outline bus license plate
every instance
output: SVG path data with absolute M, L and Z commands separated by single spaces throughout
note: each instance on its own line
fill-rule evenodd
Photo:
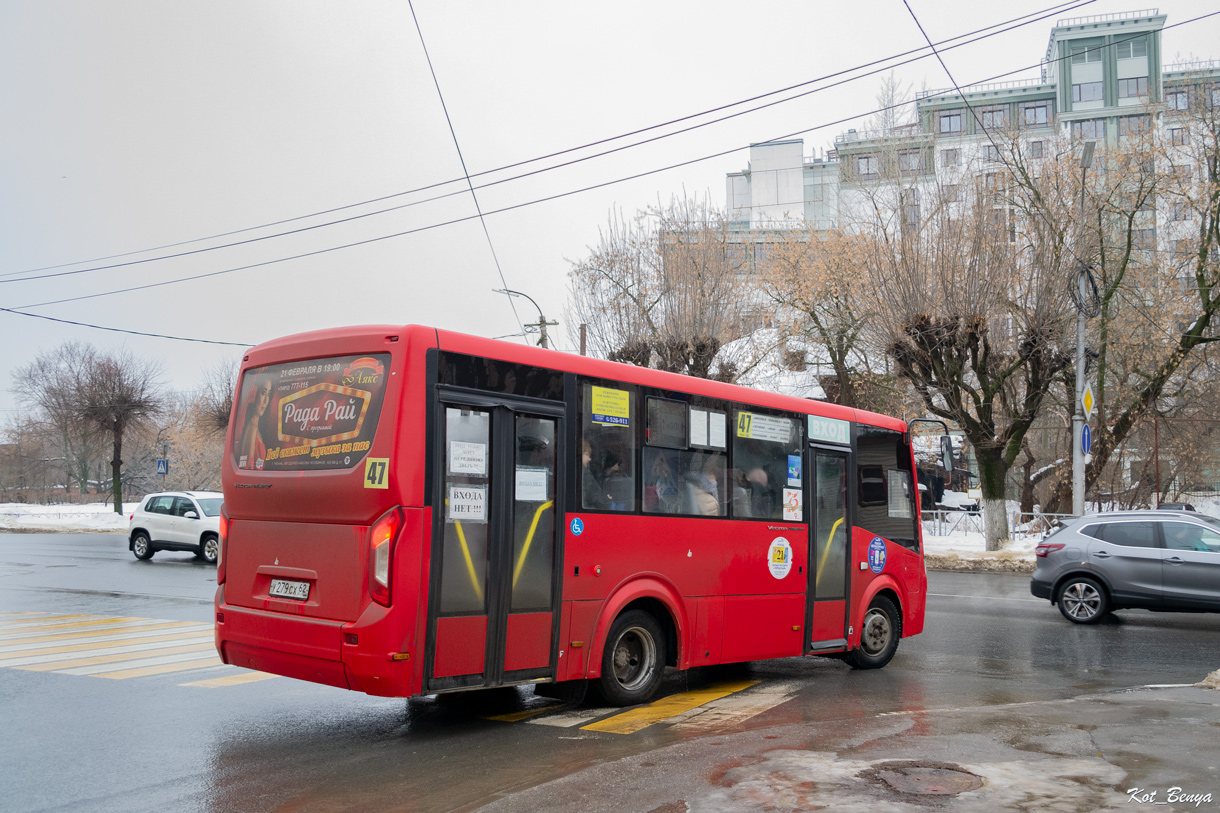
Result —
M 308 598 L 310 588 L 310 584 L 307 582 L 278 579 L 272 579 L 269 592 L 271 596 L 304 600 Z

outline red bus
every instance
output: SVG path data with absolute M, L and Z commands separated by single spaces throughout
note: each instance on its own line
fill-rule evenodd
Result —
M 838 656 L 857 668 L 881 668 L 891 659 L 900 639 L 923 631 L 926 589 L 913 454 L 907 425 L 895 418 L 721 383 L 418 326 L 371 326 L 313 332 L 271 341 L 248 351 L 243 362 L 223 463 L 224 512 L 216 600 L 215 646 L 225 663 L 383 696 L 411 696 L 506 685 L 537 684 L 536 692 L 554 696 L 592 685 L 613 705 L 641 703 L 655 693 L 663 670 L 805 655 Z

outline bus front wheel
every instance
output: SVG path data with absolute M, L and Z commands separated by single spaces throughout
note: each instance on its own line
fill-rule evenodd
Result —
M 611 627 L 603 654 L 598 688 L 604 699 L 612 705 L 623 706 L 639 704 L 647 701 L 656 691 L 662 679 L 666 655 L 665 640 L 659 624 L 652 615 L 642 610 L 631 610 L 619 616 Z
M 895 603 L 885 596 L 876 596 L 872 602 L 865 616 L 861 630 L 860 647 L 848 653 L 845 658 L 846 662 L 855 669 L 875 669 L 883 667 L 893 658 L 901 636 L 902 620 Z

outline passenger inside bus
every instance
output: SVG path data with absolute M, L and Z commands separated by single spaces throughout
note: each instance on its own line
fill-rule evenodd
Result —
M 721 507 L 719 484 L 723 478 L 724 470 L 723 456 L 710 454 L 694 456 L 691 468 L 684 476 L 685 484 L 683 513 L 717 516 L 724 514 Z
M 600 510 L 605 510 L 611 507 L 612 498 L 603 485 L 603 479 L 593 464 L 593 451 L 589 441 L 582 441 L 582 507 L 587 509 Z
M 645 452 L 646 461 L 651 458 L 647 466 L 648 472 L 644 492 L 644 511 L 651 513 L 661 513 L 670 514 L 677 513 L 680 507 L 678 484 L 673 472 L 674 464 L 670 461 L 671 456 L 676 458 L 676 454 L 668 450 L 647 448 Z

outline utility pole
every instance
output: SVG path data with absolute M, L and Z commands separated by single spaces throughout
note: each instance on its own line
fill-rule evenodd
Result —
M 1072 450 L 1073 454 L 1072 487 L 1072 511 L 1075 516 L 1083 516 L 1085 500 L 1085 454 L 1083 446 L 1084 423 L 1085 419 L 1083 402 L 1085 390 L 1086 364 L 1085 332 L 1088 279 L 1088 266 L 1082 256 L 1084 248 L 1085 208 L 1085 180 L 1093 159 L 1095 141 L 1084 142 L 1080 162 L 1082 173 L 1082 185 L 1080 195 L 1080 211 L 1076 287 L 1077 324 L 1076 389 L 1073 417 Z
M 539 346 L 545 349 L 549 349 L 547 330 L 547 326 L 558 326 L 558 321 L 547 321 L 541 309 L 533 299 L 527 295 L 517 291 L 506 289 L 494 289 L 494 292 L 501 293 L 514 297 L 518 296 L 526 298 L 533 304 L 538 311 L 539 315 L 539 319 L 537 323 L 526 323 L 530 327 L 538 326 L 540 334 Z

